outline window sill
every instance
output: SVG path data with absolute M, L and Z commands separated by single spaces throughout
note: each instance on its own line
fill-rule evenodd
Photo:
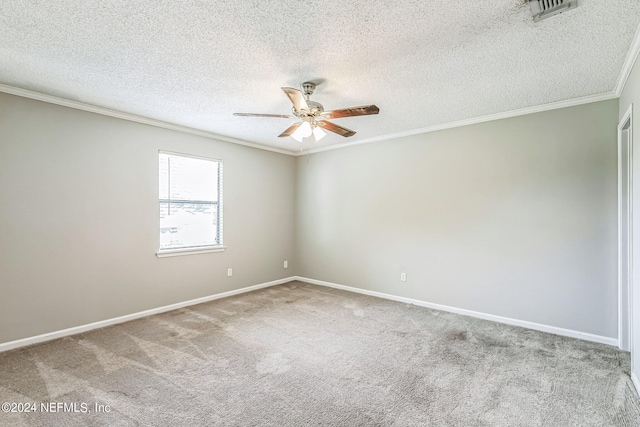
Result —
M 155 254 L 159 258 L 178 256 L 189 255 L 218 252 L 222 252 L 226 250 L 226 246 L 207 246 L 209 247 L 187 248 L 169 249 L 160 251 Z

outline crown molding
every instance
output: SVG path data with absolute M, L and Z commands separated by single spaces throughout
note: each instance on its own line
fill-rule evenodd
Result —
M 348 143 L 325 146 L 293 153 L 292 156 L 299 156 L 344 148 L 378 142 L 409 136 L 433 132 L 497 120 L 541 112 L 575 106 L 618 98 L 619 97 L 614 91 L 597 95 L 593 95 L 561 101 L 515 110 L 478 117 L 440 124 L 428 127 L 407 131 L 389 134 L 377 137 L 369 138 Z
M 630 48 L 627 55 L 618 79 L 615 90 L 617 97 L 620 97 L 629 76 L 640 51 L 640 26 L 638 26 L 633 40 Z
M 618 98 L 619 94 L 615 91 L 597 95 L 593 95 L 520 109 L 473 118 L 450 122 L 413 130 L 388 134 L 376 137 L 368 138 L 350 143 L 339 143 L 313 149 L 298 151 L 293 151 L 267 146 L 171 123 L 80 102 L 6 85 L 0 83 L 0 92 L 85 111 L 139 123 L 199 136 L 214 140 L 241 145 L 257 149 L 289 155 L 294 157 L 326 151 L 334 150 L 404 137 L 433 132 L 518 116 L 574 106 Z M 632 50 L 635 49 L 635 53 L 628 55 L 620 80 L 626 80 L 640 48 L 640 33 L 636 33 Z
M 79 102 L 16 87 L 0 84 L 0 92 L 71 108 L 130 121 L 166 129 L 203 137 L 210 139 L 241 145 L 249 147 L 284 154 L 291 155 L 295 152 L 258 144 L 234 138 L 224 136 L 201 130 L 146 117 Z

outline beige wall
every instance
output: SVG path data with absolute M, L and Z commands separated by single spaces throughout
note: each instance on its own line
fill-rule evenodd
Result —
M 613 100 L 294 158 L 282 155 L 12 96 L 0 95 L 0 343 L 29 337 L 296 275 L 430 302 L 614 338 L 617 332 L 616 235 L 616 133 L 619 101 Z M 158 259 L 157 150 L 175 151 L 224 160 L 224 216 L 226 252 Z M 635 93 L 629 84 L 620 102 L 621 113 L 626 94 Z M 399 282 L 400 271 L 408 274 L 407 282 Z M 226 277 L 227 267 L 234 268 L 234 277 Z M 289 270 L 281 268 L 284 259 L 289 260 Z M 639 82 L 635 70 L 630 85 Z
M 616 128 L 618 117 L 617 99 L 326 152 L 297 158 L 297 212 L 296 247 L 300 274 L 305 277 L 505 317 L 612 338 L 617 338 L 617 171 Z M 407 282 L 400 282 L 400 272 L 407 273 Z
M 185 134 L 0 93 L 0 343 L 72 327 L 295 275 L 294 228 L 295 159 L 289 156 Z M 157 159 L 159 149 L 221 159 L 224 163 L 224 238 L 227 252 L 158 259 L 155 255 L 158 247 Z M 282 269 L 284 259 L 289 260 L 290 269 Z M 230 266 L 235 274 L 230 278 L 225 275 Z

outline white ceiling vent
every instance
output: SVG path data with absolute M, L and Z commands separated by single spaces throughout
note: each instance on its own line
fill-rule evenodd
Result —
M 574 8 L 578 6 L 578 0 L 529 0 L 530 6 L 534 21 L 534 23 Z

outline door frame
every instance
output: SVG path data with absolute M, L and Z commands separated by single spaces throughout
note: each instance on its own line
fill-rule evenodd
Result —
M 633 169 L 633 143 L 632 135 L 633 119 L 633 104 L 631 104 L 621 119 L 617 127 L 618 143 L 618 345 L 620 349 L 633 352 L 632 332 L 633 328 L 633 306 L 632 302 L 633 282 L 633 267 L 632 263 L 633 245 L 632 197 Z M 623 221 L 625 214 L 627 221 L 627 230 L 623 230 Z M 627 177 L 623 176 L 623 162 L 626 163 Z M 623 179 L 626 183 L 627 194 L 623 194 Z M 627 243 L 626 254 L 622 242 L 625 237 Z M 627 267 L 625 284 L 623 268 L 625 263 Z M 626 151 L 624 151 L 623 142 L 626 138 Z M 626 209 L 624 209 L 625 199 L 626 196 Z M 626 262 L 622 263 L 626 257 Z

